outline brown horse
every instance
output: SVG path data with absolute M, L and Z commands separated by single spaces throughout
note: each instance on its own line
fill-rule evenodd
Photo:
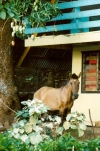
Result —
M 78 76 L 74 73 L 74 74 L 69 73 L 71 74 L 69 74 L 69 79 L 66 83 L 65 85 L 60 88 L 56 88 L 50 87 L 45 86 L 41 88 L 37 91 L 35 92 L 34 97 L 35 98 L 39 99 L 40 100 L 48 106 L 49 106 L 50 110 L 53 111 L 57 111 L 58 109 L 60 116 L 61 114 L 62 118 L 66 110 L 66 117 L 67 115 L 67 114 L 71 112 L 71 109 L 73 105 L 74 101 L 74 100 L 78 98 L 79 84 L 79 77 L 81 76 L 81 72 Z

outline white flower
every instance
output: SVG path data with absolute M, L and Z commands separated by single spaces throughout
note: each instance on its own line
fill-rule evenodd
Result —
M 25 27 L 23 26 L 22 28 L 24 32 L 25 28 Z
M 17 24 L 15 27 L 16 32 L 17 31 L 19 30 L 19 26 Z
M 21 34 L 23 30 L 22 26 L 19 26 L 19 31 Z
M 14 22 L 11 22 L 11 28 L 13 28 L 14 24 Z
M 12 32 L 12 37 L 16 36 L 15 35 L 15 31 Z
M 35 38 L 34 35 L 31 35 L 31 39 L 33 40 Z
M 13 28 L 13 32 L 16 32 L 16 27 L 15 26 L 11 27 Z
M 41 118 L 41 121 L 44 121 L 44 118 Z

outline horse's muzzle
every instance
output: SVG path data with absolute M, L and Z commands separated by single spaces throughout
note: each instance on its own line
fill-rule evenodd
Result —
M 74 93 L 72 95 L 73 100 L 77 99 L 79 95 L 80 94 Z

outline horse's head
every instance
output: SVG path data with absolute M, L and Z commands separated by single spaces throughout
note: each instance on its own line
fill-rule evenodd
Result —
M 79 86 L 79 82 L 80 84 L 79 79 L 81 75 L 81 73 L 77 76 L 75 73 L 73 74 L 70 73 L 69 76 L 70 79 L 69 84 L 71 85 L 72 93 L 72 98 L 73 100 L 77 99 L 79 95 L 78 96 Z

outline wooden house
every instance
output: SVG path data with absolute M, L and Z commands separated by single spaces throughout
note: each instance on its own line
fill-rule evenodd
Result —
M 89 109 L 91 113 L 92 121 L 95 122 L 100 121 L 100 41 L 100 0 L 71 0 L 73 1 L 70 1 L 60 2 L 59 5 L 60 10 L 61 8 L 62 14 L 57 17 L 52 19 L 50 23 L 51 24 L 47 24 L 46 28 L 42 27 L 36 28 L 27 28 L 25 32 L 27 35 L 31 35 L 37 33 L 39 34 L 33 39 L 29 38 L 25 40 L 25 46 L 26 48 L 24 54 L 19 61 L 18 65 L 19 67 L 22 63 L 26 55 L 30 50 L 29 49 L 31 48 L 36 50 L 37 52 L 37 49 L 51 50 L 51 54 L 50 51 L 49 54 L 50 56 L 50 53 L 53 58 L 54 54 L 57 58 L 57 54 L 59 54 L 59 61 L 62 57 L 64 60 L 61 60 L 60 65 L 58 64 L 56 65 L 60 66 L 61 64 L 60 70 L 63 75 L 59 78 L 66 79 L 67 77 L 66 73 L 70 71 L 73 73 L 80 74 L 78 73 L 82 72 L 82 76 L 80 82 L 79 98 L 74 102 L 74 107 L 73 105 L 72 111 L 76 111 L 83 112 L 86 116 L 86 121 L 90 121 Z M 71 63 L 68 67 L 68 68 L 63 69 L 64 63 L 67 67 L 67 65 L 70 61 Z M 55 54 L 54 53 L 53 55 L 52 49 L 56 49 Z M 48 66 L 52 68 L 49 60 Z M 66 57 L 64 58 L 63 57 L 64 52 Z M 42 60 L 43 58 L 43 53 L 41 56 Z M 40 61 L 40 65 L 44 63 Z M 56 67 L 54 64 L 54 68 L 56 69 Z M 61 57 L 61 55 L 62 51 L 63 53 Z M 54 73 L 53 77 L 56 74 Z M 57 77 L 56 80 L 57 82 Z

